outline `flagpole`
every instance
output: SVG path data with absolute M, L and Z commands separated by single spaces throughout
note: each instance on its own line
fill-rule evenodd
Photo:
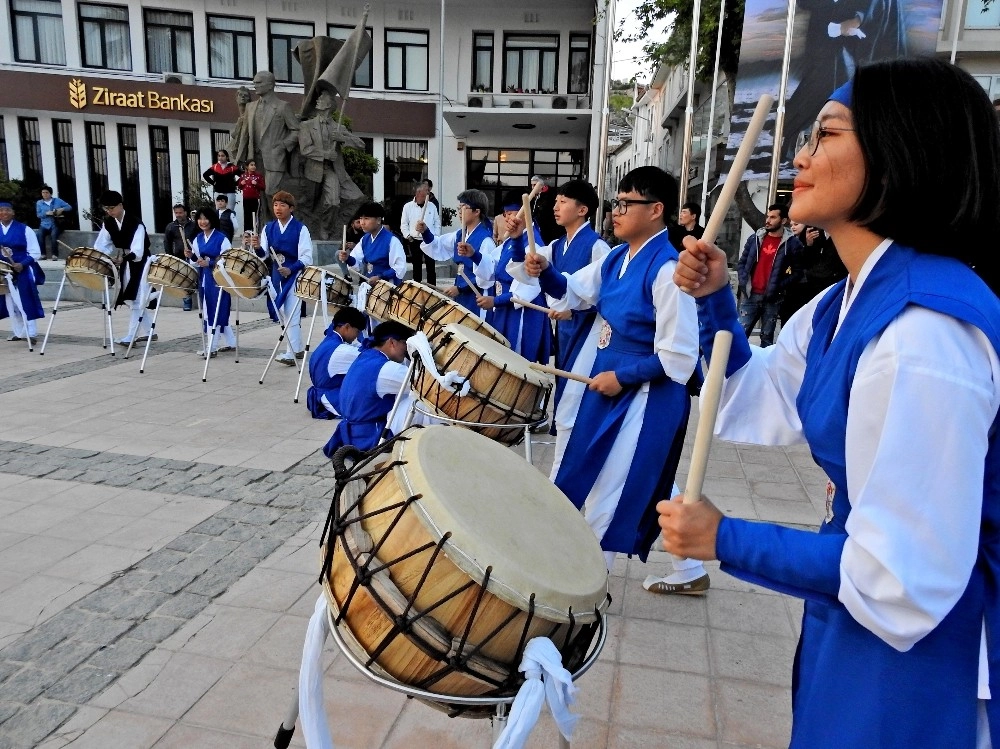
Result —
M 616 9 L 616 0 L 608 0 L 605 10 L 605 26 L 604 33 L 605 51 L 603 67 L 604 84 L 599 109 L 596 105 L 596 95 L 592 101 L 592 113 L 600 113 L 601 120 L 599 130 L 597 174 L 596 186 L 601 199 L 596 222 L 594 228 L 598 233 L 602 233 L 605 219 L 604 204 L 607 193 L 608 153 L 608 137 L 610 114 L 610 95 L 612 83 L 613 37 Z
M 689 178 L 689 173 L 692 151 L 694 99 L 694 90 L 696 78 L 699 32 L 701 5 L 701 0 L 694 0 L 692 18 L 691 42 L 689 55 L 688 86 L 685 113 L 685 130 L 683 146 L 678 209 L 687 201 L 687 194 Z
M 445 0 L 441 0 L 440 5 L 439 84 L 437 166 L 437 182 L 439 191 L 444 190 L 443 178 L 444 158 L 443 154 L 444 148 L 444 116 L 445 96 L 444 92 L 445 76 Z
M 777 104 L 771 166 L 768 187 L 768 205 L 775 204 L 779 169 L 783 147 L 783 133 L 785 114 L 785 105 L 789 70 L 796 4 L 796 0 L 788 0 L 788 7 L 782 67 Z
M 701 205 L 703 215 L 707 217 L 708 178 L 711 166 L 713 147 L 712 133 L 714 122 L 718 82 L 720 70 L 721 48 L 723 37 L 723 30 L 726 6 L 726 0 L 720 0 L 720 8 L 715 58 L 710 106 L 710 111 L 707 128 L 705 163 L 703 178 Z

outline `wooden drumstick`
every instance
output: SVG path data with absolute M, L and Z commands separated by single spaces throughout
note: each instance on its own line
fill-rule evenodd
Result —
M 711 360 L 705 382 L 700 395 L 700 415 L 684 495 L 684 503 L 700 501 L 707 466 L 708 456 L 717 416 L 733 334 L 726 330 L 719 330 L 715 336 Z M 714 242 L 740 182 L 774 100 L 770 95 L 765 94 L 759 101 L 709 221 L 701 239 L 708 243 Z
M 463 267 L 459 265 L 458 270 L 459 275 L 465 280 L 469 287 L 475 294 L 477 299 L 479 299 L 483 297 L 478 288 L 467 276 Z
M 524 307 L 542 312 L 546 314 L 552 310 L 547 307 L 530 302 L 515 296 L 512 296 L 511 301 Z
M 58 244 L 64 247 L 71 252 L 71 253 L 75 251 L 76 248 L 71 247 L 64 242 L 60 240 L 56 240 Z
M 525 218 L 525 229 L 528 239 L 527 250 L 528 254 L 535 254 L 536 250 L 534 233 L 533 228 L 533 222 L 531 216 L 530 205 L 531 195 L 523 195 L 523 205 L 522 212 Z
M 462 226 L 461 235 L 461 239 L 462 243 L 467 243 L 468 233 L 466 224 L 465 219 L 465 207 L 463 204 L 460 208 L 460 219 Z
M 563 378 L 584 383 L 588 385 L 592 384 L 593 379 L 579 374 L 542 364 L 533 363 L 529 366 L 533 370 Z

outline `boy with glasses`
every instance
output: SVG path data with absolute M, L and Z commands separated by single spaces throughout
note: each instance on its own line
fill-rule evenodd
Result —
M 555 310 L 596 307 L 597 346 L 593 357 L 578 355 L 572 370 L 593 380 L 581 400 L 573 429 L 555 468 L 554 482 L 586 516 L 604 550 L 610 571 L 617 552 L 638 555 L 644 562 L 658 531 L 655 506 L 658 499 L 670 495 L 691 408 L 686 386 L 694 371 L 700 353 L 696 306 L 672 281 L 678 254 L 667 240 L 667 206 L 676 205 L 678 190 L 675 179 L 656 167 L 644 166 L 627 173 L 619 186 L 618 197 L 613 203 L 615 234 L 624 241 L 604 258 L 570 275 L 557 273 L 542 254 L 515 256 L 510 269 L 537 278 Z M 648 578 L 646 588 L 661 593 L 704 594 L 710 582 L 700 561 L 674 560 L 675 572 L 666 578 Z M 523 258 L 523 269 L 516 267 Z

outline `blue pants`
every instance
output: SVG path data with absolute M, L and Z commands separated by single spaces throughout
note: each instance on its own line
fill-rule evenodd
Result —
M 50 228 L 40 227 L 35 230 L 40 250 L 43 257 L 49 257 L 58 258 L 58 239 L 61 233 L 57 224 Z M 45 240 L 46 236 L 51 236 L 51 253 L 47 250 Z
M 766 302 L 764 294 L 752 293 L 749 297 L 742 300 L 739 306 L 739 322 L 748 340 L 758 320 L 761 324 L 760 341 L 761 347 L 768 347 L 774 343 L 774 335 L 780 308 L 780 301 L 774 302 Z

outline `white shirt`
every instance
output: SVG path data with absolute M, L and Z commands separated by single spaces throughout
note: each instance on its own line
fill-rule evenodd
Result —
M 473 262 L 473 279 L 477 285 L 483 288 L 490 287 L 494 282 L 495 263 L 497 256 L 497 248 L 493 241 L 491 236 L 487 236 L 482 241 L 477 249 L 481 256 L 481 260 L 477 263 Z M 461 231 L 456 231 L 440 236 L 436 235 L 431 243 L 421 243 L 421 248 L 424 253 L 438 261 L 453 261 L 457 245 L 461 240 Z
M 389 264 L 399 279 L 404 280 L 407 269 L 407 262 L 404 248 L 396 235 L 391 235 L 389 250 Z M 349 256 L 355 259 L 358 267 L 364 275 L 368 275 L 361 241 L 358 241 Z M 373 242 L 382 231 L 392 233 L 383 226 L 372 237 Z
M 26 226 L 25 231 L 26 249 L 29 255 L 36 261 L 40 259 L 41 255 L 40 248 L 37 240 L 37 236 L 31 228 Z M 10 228 L 11 224 L 6 225 L 0 224 L 0 237 L 5 238 Z M 0 245 L 3 244 L 2 239 L 0 239 Z
M 846 437 L 847 490 L 852 502 L 846 528 L 849 535 L 841 557 L 839 599 L 857 621 L 898 651 L 907 651 L 941 622 L 964 592 L 977 556 L 988 431 L 1000 406 L 1000 363 L 987 338 L 977 328 L 926 308 L 909 306 L 866 346 L 859 360 L 850 393 Z M 794 402 L 802 382 L 813 314 L 821 294 L 791 317 L 773 347 L 752 349 L 752 359 L 725 382 L 716 433 L 723 439 L 769 445 L 787 445 L 805 441 Z M 850 294 L 845 296 L 840 315 L 841 322 L 875 264 L 892 242 L 887 240 L 867 259 Z
M 312 252 L 313 248 L 310 234 L 308 229 L 303 223 L 298 239 L 297 251 L 298 255 L 298 260 L 307 266 L 312 265 Z M 266 232 L 262 232 L 259 236 L 260 242 L 260 251 L 266 257 L 269 253 L 269 246 Z M 291 220 L 291 217 L 287 222 L 283 224 L 276 219 L 278 224 L 280 233 L 283 235 Z
M 356 360 L 360 353 L 360 346 L 355 342 L 350 343 L 344 342 L 338 345 L 329 358 L 327 369 L 330 376 L 344 375 L 352 363 Z
M 656 318 L 655 323 L 654 349 L 668 377 L 684 385 L 690 379 L 699 355 L 699 343 L 697 310 L 694 299 L 680 290 L 672 280 L 677 261 L 668 261 L 661 267 L 654 281 L 652 292 Z M 600 300 L 602 282 L 601 269 L 604 261 L 603 257 L 572 274 L 563 274 L 567 281 L 567 292 L 563 298 L 550 300 L 550 308 L 560 311 L 588 309 Z M 525 271 L 522 263 L 511 261 L 506 270 L 515 278 L 526 282 L 532 278 Z M 626 254 L 618 279 L 622 277 L 630 262 L 652 239 L 667 231 L 665 229 L 652 237 L 630 256 Z
M 141 259 L 145 252 L 144 248 L 146 233 L 144 225 L 140 222 L 131 242 L 130 246 L 128 250 L 134 254 L 137 259 Z M 101 229 L 95 241 L 95 248 L 105 254 L 110 256 L 114 254 L 116 248 L 112 241 L 109 233 L 102 223 Z M 122 219 L 114 219 L 119 229 L 121 229 L 125 214 L 123 211 Z
M 401 236 L 413 239 L 421 239 L 421 234 L 416 231 L 415 225 L 420 219 L 426 205 L 426 211 L 423 220 L 427 227 L 435 236 L 441 233 L 440 216 L 437 207 L 427 198 L 424 206 L 418 205 L 414 199 L 403 206 L 400 227 Z

